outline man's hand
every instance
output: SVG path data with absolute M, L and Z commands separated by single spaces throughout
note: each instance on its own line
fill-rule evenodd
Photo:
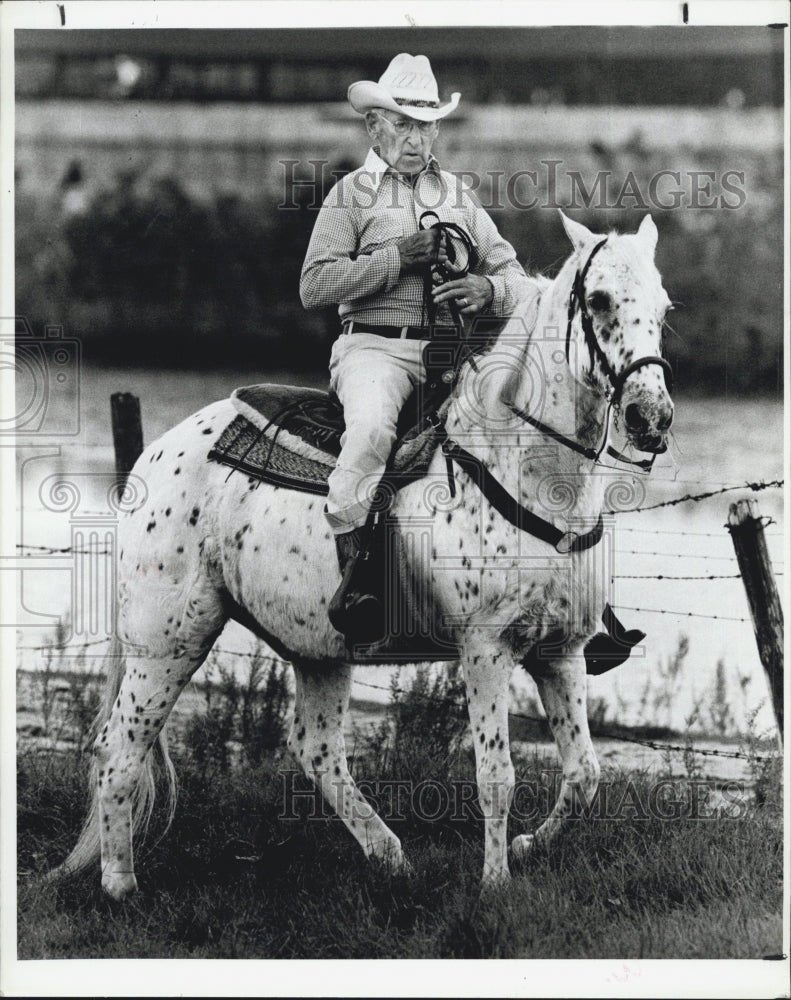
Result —
M 491 284 L 486 278 L 473 274 L 467 274 L 465 277 L 447 282 L 436 287 L 433 291 L 433 298 L 436 305 L 453 300 L 459 308 L 461 315 L 469 317 L 484 311 L 493 299 L 493 288 Z
M 409 273 L 421 270 L 425 265 L 446 264 L 448 259 L 444 247 L 444 236 L 441 241 L 439 228 L 431 228 L 417 233 L 400 241 L 397 245 L 401 263 L 401 273 Z

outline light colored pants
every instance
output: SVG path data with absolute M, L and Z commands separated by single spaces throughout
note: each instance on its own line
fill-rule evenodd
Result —
M 386 338 L 366 333 L 342 334 L 333 346 L 330 362 L 330 384 L 343 406 L 346 429 L 341 438 L 341 451 L 335 468 L 329 478 L 329 493 L 325 513 L 334 534 L 344 533 L 364 524 L 377 486 L 384 471 L 395 441 L 397 420 L 405 403 L 415 386 L 426 379 L 421 353 L 426 341 Z

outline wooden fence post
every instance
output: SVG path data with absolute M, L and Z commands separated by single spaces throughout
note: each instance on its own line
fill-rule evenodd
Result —
M 764 527 L 759 515 L 757 501 L 745 499 L 730 505 L 727 526 L 731 536 L 748 600 L 760 657 L 768 679 L 780 742 L 783 738 L 784 716 L 783 692 L 784 684 L 783 646 L 784 642 L 784 618 L 765 538 Z
M 115 457 L 116 473 L 124 484 L 135 462 L 143 450 L 143 438 L 139 398 L 130 393 L 114 393 L 111 397 L 111 418 Z

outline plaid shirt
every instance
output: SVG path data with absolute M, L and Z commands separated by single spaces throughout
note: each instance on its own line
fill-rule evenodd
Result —
M 488 278 L 494 290 L 488 313 L 501 318 L 510 315 L 527 290 L 528 281 L 511 245 L 500 236 L 492 220 L 453 174 L 441 170 L 433 156 L 414 186 L 400 176 L 371 148 L 362 167 L 342 178 L 327 195 L 315 224 L 300 278 L 300 297 L 305 308 L 314 309 L 338 303 L 341 320 L 393 326 L 420 325 L 428 322 L 423 307 L 423 281 L 420 274 L 401 274 L 397 242 L 419 231 L 418 220 L 424 211 L 434 211 L 440 220 L 460 224 L 470 236 L 479 257 L 474 272 Z M 452 323 L 449 308 L 443 303 L 437 310 L 436 323 Z

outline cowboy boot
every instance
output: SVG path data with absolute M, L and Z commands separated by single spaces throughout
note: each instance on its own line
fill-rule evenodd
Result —
M 371 576 L 370 568 L 367 564 L 370 555 L 363 546 L 364 528 L 356 528 L 351 531 L 335 535 L 338 560 L 342 578 L 341 583 L 331 600 L 328 609 L 328 616 L 333 627 L 344 635 L 349 643 L 370 644 L 384 638 L 385 623 L 384 606 L 382 599 L 373 592 L 374 588 L 369 583 Z
M 610 670 L 626 661 L 630 655 L 632 648 L 644 639 L 646 634 L 639 629 L 626 630 L 608 603 L 602 615 L 602 620 L 608 632 L 598 632 L 587 643 L 584 650 L 586 662 L 586 674 L 599 675 Z

